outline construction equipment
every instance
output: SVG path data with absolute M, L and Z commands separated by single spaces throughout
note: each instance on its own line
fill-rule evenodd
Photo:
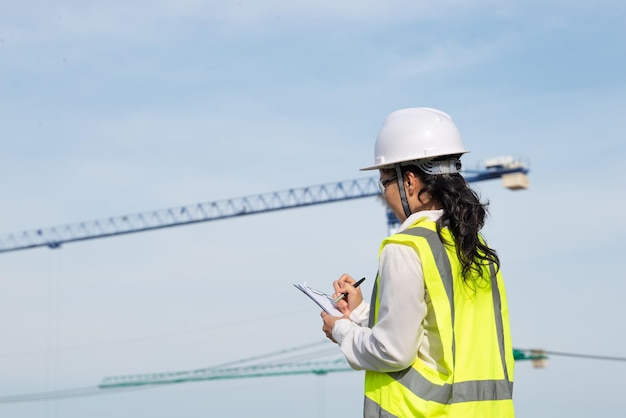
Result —
M 370 177 L 311 186 L 230 199 L 195 204 L 120 216 L 23 231 L 0 236 L 0 253 L 42 247 L 56 249 L 67 243 L 121 235 L 178 226 L 301 207 L 376 196 L 380 195 L 377 177 Z M 503 157 L 491 160 L 481 168 L 464 170 L 463 174 L 468 182 L 475 182 L 501 178 L 508 189 L 517 190 L 528 188 L 527 174 L 529 170 L 526 163 L 512 157 Z M 390 229 L 397 226 L 398 222 L 394 215 L 387 212 L 387 222 Z
M 336 347 L 332 346 L 328 349 L 317 348 L 324 345 L 328 346 L 328 342 L 321 342 L 298 347 L 212 367 L 186 371 L 117 376 L 104 378 L 98 388 L 103 389 L 117 389 L 129 387 L 172 384 L 203 381 L 304 374 L 313 374 L 322 375 L 330 373 L 353 371 L 343 357 L 337 357 Z M 514 349 L 514 360 L 532 360 L 534 367 L 544 367 L 547 357 L 542 350 L 530 350 Z M 316 361 L 298 361 L 298 359 L 320 359 Z M 323 359 L 331 356 L 328 360 Z M 535 362 L 545 362 L 540 364 Z
M 245 197 L 209 202 L 133 214 L 23 231 L 0 236 L 0 253 L 43 247 L 57 249 L 68 243 L 140 232 L 281 210 L 376 196 L 380 195 L 377 176 L 254 195 Z M 0 402 L 18 402 L 65 397 L 87 396 L 115 389 L 122 390 L 132 387 L 151 385 L 159 385 L 198 381 L 303 374 L 323 375 L 328 373 L 352 371 L 344 358 L 336 358 L 336 348 L 331 350 L 311 352 L 271 361 L 264 361 L 270 356 L 262 356 L 202 369 L 187 371 L 108 377 L 96 388 L 82 388 L 8 397 Z M 482 167 L 462 170 L 462 174 L 469 183 L 501 178 L 505 187 L 515 191 L 528 188 L 528 164 L 509 156 L 486 161 Z M 527 350 L 514 350 L 514 360 L 546 361 L 545 353 L 532 353 Z M 398 221 L 392 213 L 387 211 L 387 224 L 390 229 L 398 226 Z M 311 345 L 292 350 L 311 349 Z M 325 360 L 330 354 L 335 357 Z

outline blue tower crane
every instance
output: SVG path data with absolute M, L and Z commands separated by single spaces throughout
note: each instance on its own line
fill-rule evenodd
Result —
M 165 228 L 294 208 L 376 196 L 380 195 L 377 178 L 370 177 L 304 187 L 223 200 L 208 202 L 93 220 L 0 235 L 0 253 L 42 247 L 56 249 L 67 243 L 141 232 Z M 474 182 L 502 178 L 505 187 L 514 190 L 528 188 L 527 176 L 528 170 L 527 164 L 511 157 L 501 157 L 485 161 L 484 167 L 473 170 L 464 170 L 463 174 L 468 182 Z M 399 223 L 389 210 L 387 216 L 388 227 L 392 228 Z

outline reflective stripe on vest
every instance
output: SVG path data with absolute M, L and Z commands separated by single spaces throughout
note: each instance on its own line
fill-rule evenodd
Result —
M 449 405 L 464 402 L 489 401 L 510 401 L 512 397 L 513 383 L 509 378 L 505 353 L 505 334 L 503 320 L 501 312 L 502 300 L 498 286 L 496 271 L 494 265 L 490 263 L 489 268 L 497 340 L 504 379 L 473 380 L 438 384 L 432 382 L 423 376 L 412 366 L 401 371 L 386 373 L 391 378 L 411 393 L 425 401 L 430 401 L 445 405 Z M 454 281 L 451 264 L 447 252 L 436 231 L 425 227 L 417 226 L 399 233 L 424 238 L 433 254 L 437 270 L 441 279 L 450 308 L 452 331 L 452 362 L 456 357 L 456 343 L 454 335 L 455 308 L 454 303 Z M 383 406 L 365 396 L 364 417 L 396 417 L 392 413 L 385 411 Z M 369 326 L 373 327 L 376 321 L 378 308 L 377 304 L 378 284 L 378 279 L 374 286 L 370 311 Z

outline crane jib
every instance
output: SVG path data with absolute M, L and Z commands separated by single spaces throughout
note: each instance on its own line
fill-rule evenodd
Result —
M 266 193 L 243 197 L 202 203 L 93 220 L 0 235 L 0 253 L 42 247 L 56 249 L 67 243 L 141 232 L 171 227 L 288 209 L 369 197 L 379 196 L 378 178 L 370 177 Z M 477 170 L 467 170 L 462 173 L 468 182 L 474 182 L 502 178 L 503 182 L 512 176 L 525 176 L 528 172 L 526 165 L 515 160 L 506 164 L 492 164 Z M 515 180 L 514 186 L 504 185 L 512 189 L 527 188 L 527 182 Z M 394 218 L 388 216 L 388 225 L 392 225 L 396 222 Z

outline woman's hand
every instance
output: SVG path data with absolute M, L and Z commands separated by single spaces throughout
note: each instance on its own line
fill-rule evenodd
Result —
M 338 298 L 341 294 L 346 293 L 345 297 L 335 303 L 335 306 L 345 315 L 342 317 L 337 317 L 330 315 L 323 311 L 320 313 L 323 320 L 323 325 L 322 329 L 325 334 L 331 341 L 336 342 L 332 335 L 332 331 L 337 320 L 344 319 L 349 319 L 350 314 L 354 309 L 360 305 L 363 300 L 361 289 L 352 287 L 356 282 L 351 276 L 344 274 L 337 280 L 333 282 L 333 285 L 335 292 L 332 296 L 334 299 Z
M 322 311 L 321 316 L 323 320 L 323 325 L 322 329 L 326 336 L 333 342 L 337 343 L 333 337 L 332 332 L 335 322 L 340 319 L 350 319 L 347 317 L 337 317 L 330 315 L 324 311 Z
M 339 279 L 333 282 L 334 291 L 333 298 L 338 298 L 341 294 L 346 293 L 346 297 L 335 303 L 336 307 L 345 315 L 349 317 L 351 312 L 359 306 L 363 302 L 363 297 L 360 288 L 354 288 L 353 286 L 356 282 L 352 277 L 344 273 Z

